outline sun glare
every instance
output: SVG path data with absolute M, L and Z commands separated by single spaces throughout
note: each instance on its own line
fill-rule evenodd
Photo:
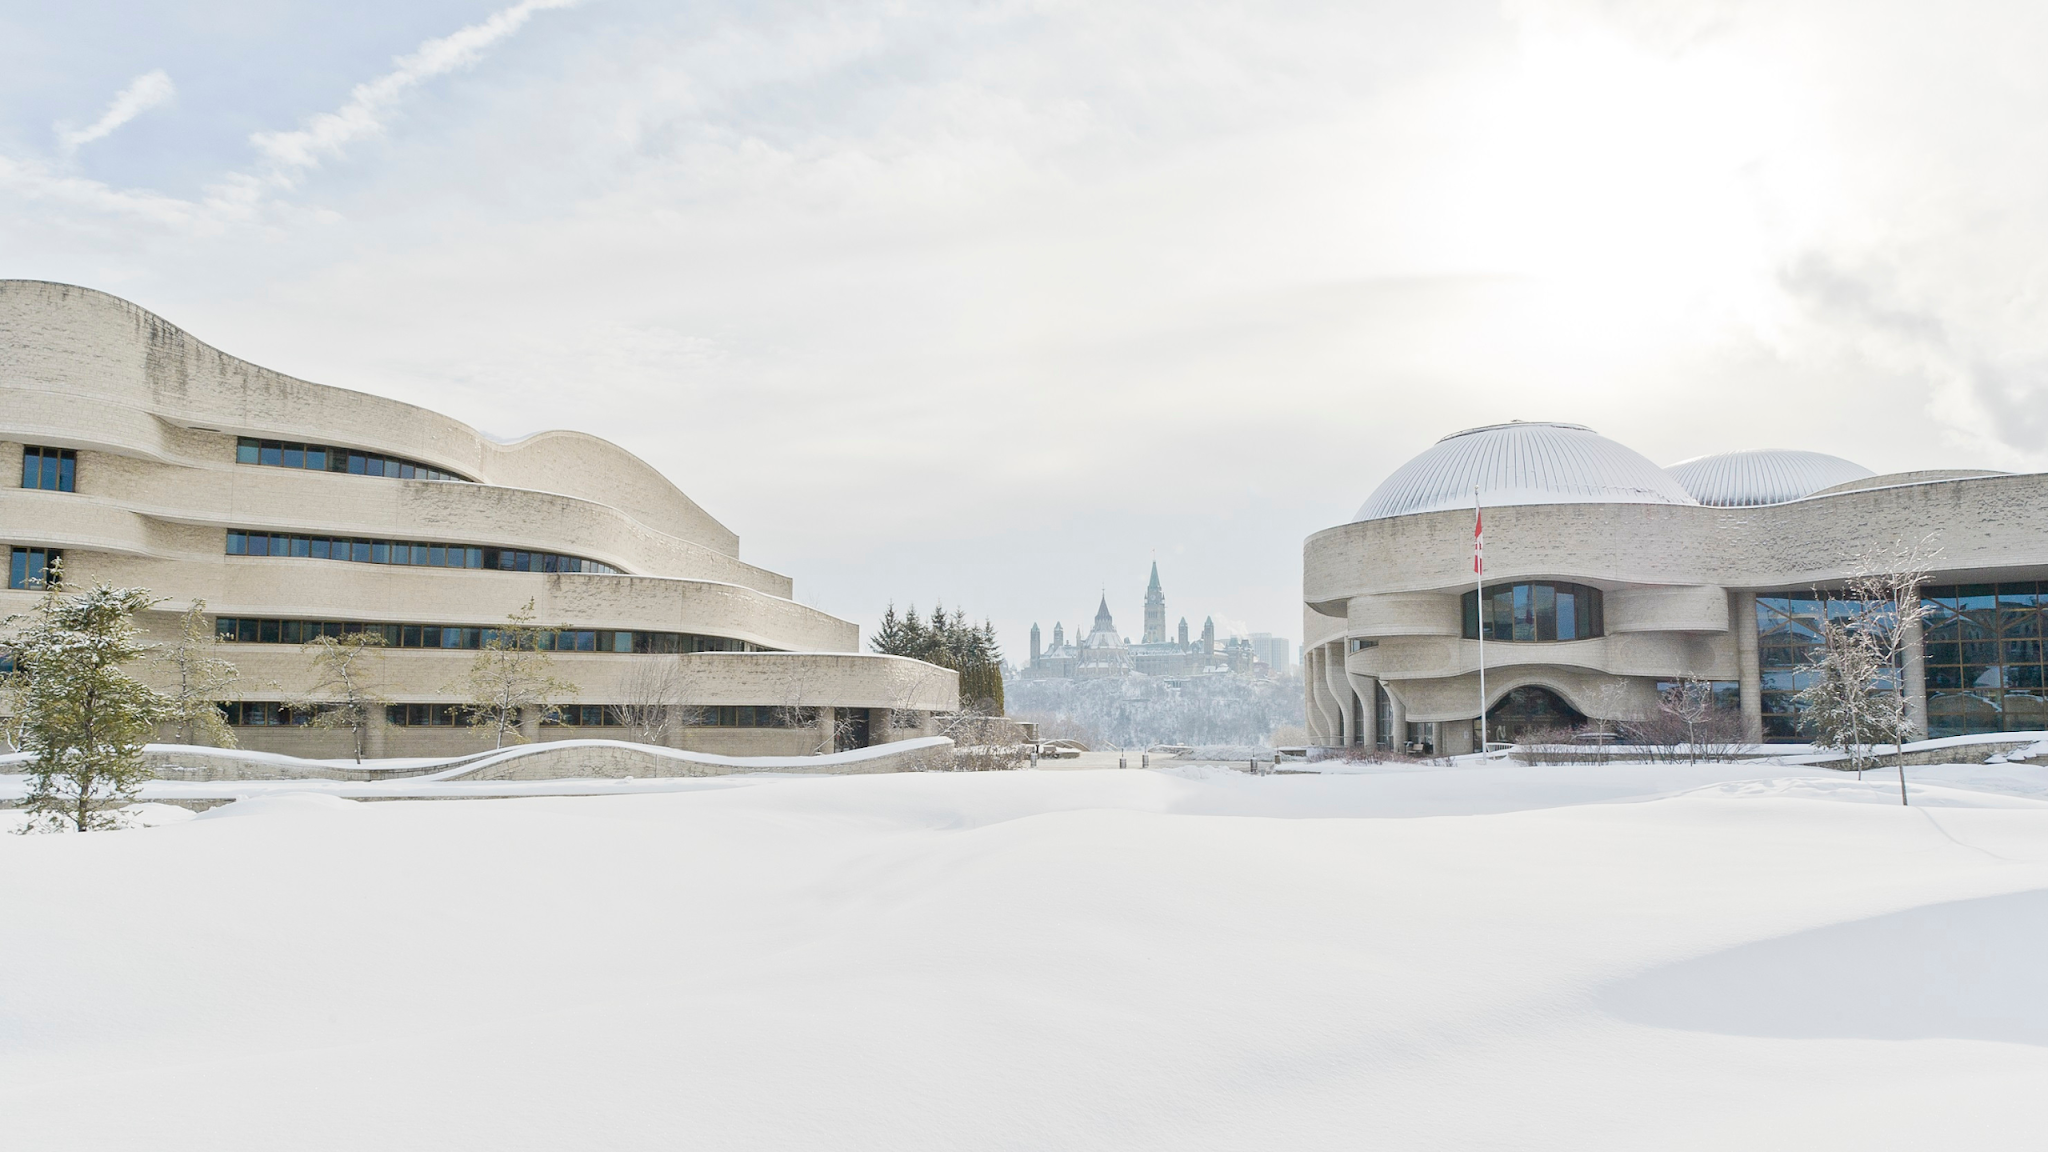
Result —
M 1804 122 L 1808 113 L 1789 77 L 1763 59 L 1713 45 L 1676 56 L 1649 52 L 1609 33 L 1532 34 L 1516 67 L 1483 95 L 1464 184 L 1470 191 L 1462 209 L 1469 242 L 1496 271 L 1541 282 L 1546 306 L 1540 323 L 1563 334 L 1596 323 L 1602 340 L 1682 337 L 1731 323 L 1768 328 L 1779 317 L 1774 272 L 1820 219 L 1825 181 Z

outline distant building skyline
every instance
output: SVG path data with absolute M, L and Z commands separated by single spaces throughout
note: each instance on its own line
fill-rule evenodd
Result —
M 1168 639 L 1166 601 L 1156 559 L 1152 565 L 1144 597 L 1144 625 L 1139 642 L 1133 643 L 1118 631 L 1104 589 L 1088 633 L 1068 638 L 1063 621 L 1055 621 L 1048 646 L 1038 621 L 1030 625 L 1028 654 L 1021 671 L 1026 679 L 1087 679 L 1137 674 L 1170 678 L 1223 673 L 1252 674 L 1263 664 L 1271 675 L 1287 675 L 1292 669 L 1292 640 L 1267 633 L 1226 637 L 1219 643 L 1214 616 L 1205 617 L 1199 638 L 1192 638 L 1187 617 L 1179 618 L 1173 639 Z

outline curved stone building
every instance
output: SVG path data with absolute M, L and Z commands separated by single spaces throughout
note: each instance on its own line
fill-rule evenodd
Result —
M 2048 729 L 2042 638 L 2048 634 L 2048 475 L 1962 470 L 1877 476 L 1850 461 L 1807 451 L 1771 450 L 1707 456 L 1665 469 L 1580 425 L 1517 422 L 1455 433 L 1393 472 L 1348 523 L 1312 535 L 1304 549 L 1305 668 L 1310 728 L 1320 744 L 1408 745 L 1438 753 L 1470 751 L 1479 737 L 1481 626 L 1485 626 L 1486 739 L 1504 741 L 1532 728 L 1640 719 L 1654 713 L 1660 689 L 1687 675 L 1712 681 L 1724 703 L 1740 709 L 1753 738 L 1802 740 L 1795 700 L 1820 623 L 1863 556 L 1905 546 L 1929 556 L 1928 618 L 1903 671 L 1915 720 L 1930 735 Z M 1484 507 L 1485 573 L 1474 586 L 1474 500 Z
M 560 725 L 528 721 L 531 737 L 619 736 L 620 705 L 667 695 L 687 709 L 673 745 L 728 754 L 797 754 L 921 734 L 933 712 L 956 707 L 956 674 L 917 661 L 860 653 L 857 625 L 793 602 L 790 579 L 741 561 L 737 536 L 642 460 L 595 436 L 555 430 L 504 445 L 453 419 L 404 403 L 291 378 L 220 353 L 146 310 L 95 290 L 42 282 L 0 280 L 0 536 L 10 570 L 0 615 L 28 609 L 42 566 L 61 554 L 68 580 L 141 586 L 169 599 L 146 626 L 167 636 L 176 614 L 202 598 L 241 674 L 230 712 L 247 747 L 312 755 L 342 755 L 348 736 L 296 726 L 283 704 L 312 686 L 305 640 L 342 631 L 381 630 L 389 649 L 376 655 L 376 689 L 391 702 L 371 740 L 373 755 L 433 755 L 476 749 L 476 736 L 451 722 L 481 634 L 532 600 L 558 675 L 578 689 Z

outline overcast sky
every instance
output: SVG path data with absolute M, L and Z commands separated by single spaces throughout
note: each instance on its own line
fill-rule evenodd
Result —
M 1511 418 L 1578 420 L 1664 464 L 1708 452 L 1773 445 L 1836 452 L 1882 472 L 1934 466 L 2048 467 L 2048 268 L 2048 5 L 2017 3 L 1274 3 L 686 3 L 631 0 L 28 4 L 0 3 L 0 275 L 77 282 L 130 298 L 228 352 L 290 374 L 442 409 L 502 437 L 567 426 L 608 437 L 651 461 L 741 536 L 744 557 L 796 577 L 798 598 L 869 626 L 886 602 L 947 600 L 994 619 L 1014 657 L 1031 622 L 1084 621 L 1105 587 L 1123 631 L 1137 634 L 1147 562 L 1158 557 L 1172 617 L 1298 637 L 1301 538 L 1347 518 L 1387 472 L 1450 431 Z

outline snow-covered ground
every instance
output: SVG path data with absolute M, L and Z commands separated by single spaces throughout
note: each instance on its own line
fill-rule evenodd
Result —
M 1889 779 L 1762 765 L 1386 769 L 1254 777 L 1218 768 L 661 781 L 666 790 L 602 797 L 359 803 L 300 787 L 208 811 L 151 808 L 156 827 L 113 834 L 0 838 L 0 1146 L 27 1149 L 843 1149 L 2036 1148 L 2044 1141 L 2037 1097 L 2048 1074 L 2048 769 L 2014 765 L 1910 769 L 1916 806 L 1902 809 Z

